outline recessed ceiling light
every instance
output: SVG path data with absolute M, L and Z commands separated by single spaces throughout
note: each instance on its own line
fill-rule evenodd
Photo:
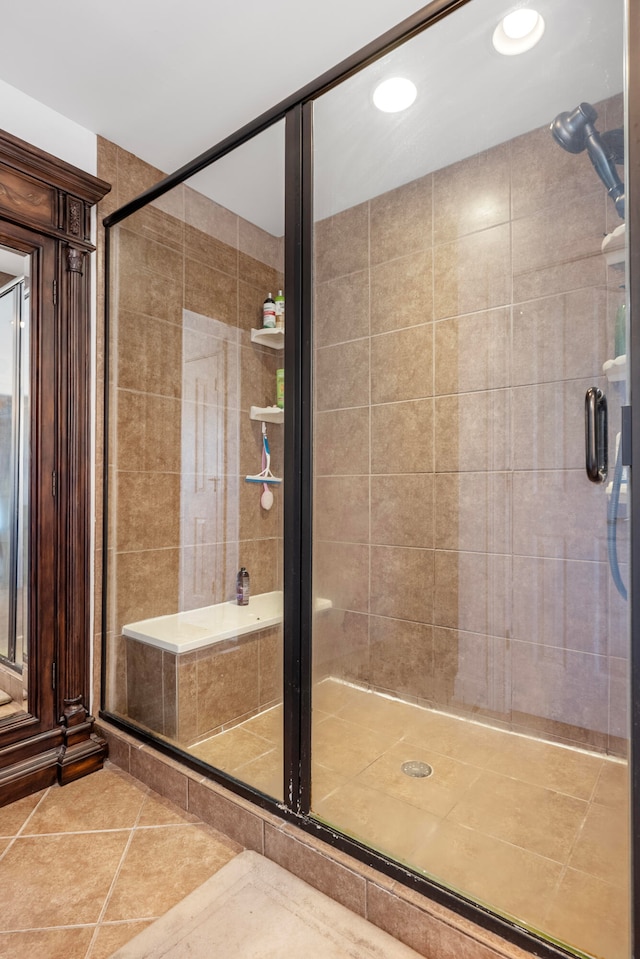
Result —
M 386 113 L 399 112 L 409 107 L 417 97 L 417 88 L 409 79 L 398 77 L 394 77 L 381 82 L 375 89 L 373 93 L 373 101 L 377 108 Z
M 537 11 L 530 8 L 520 8 L 505 16 L 495 30 L 493 36 L 493 45 L 498 52 L 505 55 L 515 55 L 525 52 L 533 47 L 541 38 L 544 32 L 545 26 L 543 18 Z

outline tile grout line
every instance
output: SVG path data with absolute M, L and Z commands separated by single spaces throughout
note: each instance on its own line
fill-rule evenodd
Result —
M 85 959 L 90 959 L 91 954 L 101 927 L 103 922 L 103 918 L 106 913 L 109 903 L 129 850 L 138 824 L 142 815 L 143 810 L 150 793 L 148 785 L 145 789 L 141 803 L 134 824 L 129 830 L 129 836 L 124 848 L 119 862 L 117 866 L 95 925 L 94 931 L 85 954 Z
M 0 856 L 0 862 L 1 862 L 15 843 L 17 839 L 21 837 L 24 830 L 41 804 L 47 797 L 52 787 L 47 787 L 43 794 L 25 819 L 22 825 L 10 840 L 7 846 Z

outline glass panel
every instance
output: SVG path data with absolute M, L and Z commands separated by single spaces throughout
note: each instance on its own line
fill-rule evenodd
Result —
M 538 44 L 520 55 L 503 55 L 491 43 L 506 7 L 495 0 L 475 0 L 322 97 L 315 105 L 314 595 L 323 602 L 313 629 L 312 812 L 321 820 L 544 936 L 591 955 L 620 959 L 628 955 L 627 716 L 628 664 L 628 514 L 626 470 L 615 468 L 626 379 L 623 189 L 623 4 L 567 1 L 544 5 L 545 30 Z M 595 428 L 604 427 L 600 390 L 608 400 L 608 476 L 591 483 L 585 471 L 585 397 L 592 387 Z M 392 76 L 414 80 L 418 97 L 405 112 L 383 113 L 373 105 L 373 87 Z
M 109 536 L 107 708 L 206 762 L 272 796 L 282 799 L 282 526 L 283 412 L 276 404 L 277 372 L 283 365 L 284 328 L 262 331 L 263 303 L 283 290 L 284 128 L 281 123 L 127 219 L 112 231 L 118 261 L 113 286 L 115 313 L 111 336 Z M 249 573 L 248 605 L 237 603 L 237 575 L 242 566 Z
M 27 661 L 28 611 L 28 547 L 29 483 L 30 359 L 28 303 L 28 280 L 29 258 L 0 247 L 0 336 L 0 721 L 24 709 L 27 688 L 27 670 L 23 669 Z

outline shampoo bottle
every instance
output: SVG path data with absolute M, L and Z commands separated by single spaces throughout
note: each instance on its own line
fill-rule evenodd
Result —
M 276 404 L 279 409 L 284 409 L 284 369 L 278 369 L 276 372 Z
M 237 575 L 236 586 L 236 593 L 237 605 L 242 606 L 246 606 L 249 604 L 250 592 L 250 577 L 246 567 L 241 567 Z
M 275 320 L 276 328 L 284 330 L 284 298 L 283 291 L 280 289 L 275 299 Z
M 263 304 L 263 328 L 274 328 L 276 325 L 276 305 L 271 293 L 269 293 Z

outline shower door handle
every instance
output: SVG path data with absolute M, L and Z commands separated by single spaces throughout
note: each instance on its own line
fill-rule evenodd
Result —
M 589 480 L 595 483 L 602 483 L 606 480 L 608 468 L 608 425 L 607 402 L 605 394 L 598 387 L 591 387 L 586 391 L 585 402 L 585 424 L 586 470 Z

